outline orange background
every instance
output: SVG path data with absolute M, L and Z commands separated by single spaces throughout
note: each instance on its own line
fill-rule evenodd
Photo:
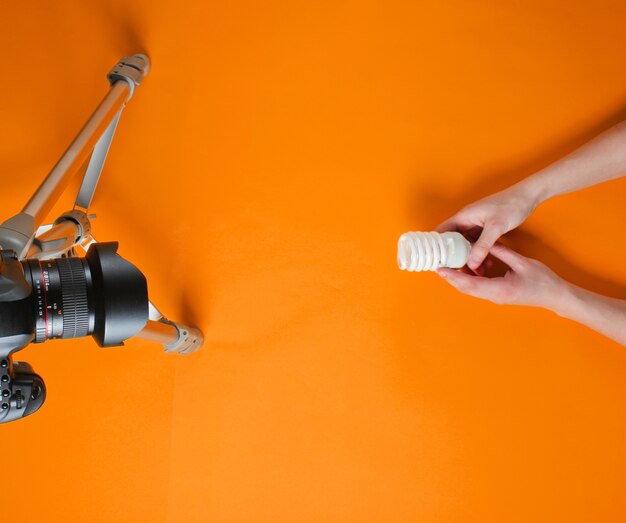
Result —
M 203 351 L 187 357 L 164 355 L 157 344 L 132 339 L 124 348 L 98 349 L 91 339 L 50 342 L 19 353 L 47 380 L 48 400 L 39 414 L 0 428 L 5 478 L 2 517 L 5 521 L 172 522 L 622 522 L 626 520 L 626 349 L 546 311 L 494 305 L 459 294 L 435 275 L 400 272 L 395 263 L 396 240 L 406 230 L 428 230 L 472 200 L 504 187 L 552 161 L 622 117 L 626 94 L 626 8 L 622 1 L 279 2 L 117 1 L 10 2 L 3 5 L 0 153 L 3 219 L 17 213 L 107 91 L 106 72 L 123 54 L 149 53 L 154 68 L 124 112 L 94 204 L 94 233 L 100 241 L 120 240 L 120 253 L 144 270 L 154 302 L 170 317 L 199 325 L 207 336 Z M 521 253 L 541 259 L 565 277 L 594 290 L 626 297 L 626 250 L 623 246 L 625 179 L 546 203 L 510 241 Z M 65 211 L 72 201 L 67 197 L 56 210 Z

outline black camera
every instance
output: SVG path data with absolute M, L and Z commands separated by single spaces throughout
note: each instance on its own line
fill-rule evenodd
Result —
M 148 321 L 148 298 L 146 278 L 136 267 L 117 254 L 118 242 L 92 244 L 84 258 L 70 257 L 42 260 L 31 258 L 20 261 L 13 250 L 0 250 L 0 423 L 16 420 L 37 411 L 44 402 L 46 394 L 45 384 L 28 363 L 12 361 L 12 355 L 32 342 L 39 343 L 55 338 L 69 339 L 91 335 L 100 346 L 105 347 L 122 345 L 123 341 L 139 333 Z

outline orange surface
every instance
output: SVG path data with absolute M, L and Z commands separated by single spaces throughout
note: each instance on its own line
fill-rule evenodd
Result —
M 3 217 L 17 213 L 107 90 L 106 71 L 124 54 L 147 51 L 154 68 L 124 113 L 94 205 L 94 231 L 100 240 L 120 240 L 120 252 L 147 274 L 151 296 L 169 317 L 192 321 L 206 332 L 206 348 L 190 357 L 165 356 L 156 344 L 132 340 L 124 348 L 98 349 L 92 339 L 51 342 L 21 352 L 46 379 L 49 400 L 32 418 L 2 426 L 3 521 L 119 523 L 360 522 L 626 522 L 626 350 L 590 331 L 544 311 L 494 305 L 461 295 L 435 275 L 403 273 L 395 265 L 396 240 L 406 230 L 428 230 L 473 199 L 508 185 L 558 157 L 622 117 L 626 93 L 626 8 L 623 1 L 276 2 L 100 1 L 10 2 L 3 5 L 0 155 Z M 522 253 L 539 258 L 580 285 L 626 297 L 626 252 L 623 245 L 625 179 L 549 202 L 511 240 Z

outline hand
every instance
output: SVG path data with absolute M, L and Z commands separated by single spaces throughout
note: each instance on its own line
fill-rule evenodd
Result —
M 502 277 L 490 278 L 468 274 L 464 272 L 446 268 L 440 269 L 436 272 L 457 289 L 466 294 L 491 301 L 498 304 L 511 304 L 536 306 L 555 310 L 559 300 L 569 284 L 562 279 L 541 262 L 523 256 L 500 244 L 494 244 L 489 252 L 508 266 L 510 270 Z
M 467 206 L 452 217 L 441 224 L 436 228 L 436 232 L 457 231 L 464 233 L 470 241 L 474 241 L 468 262 L 468 267 L 475 271 L 481 266 L 491 248 L 500 236 L 520 225 L 534 211 L 539 201 L 519 184 L 494 194 Z

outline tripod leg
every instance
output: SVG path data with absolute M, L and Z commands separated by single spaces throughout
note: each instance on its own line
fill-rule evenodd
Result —
M 104 133 L 98 141 L 95 146 L 86 171 L 74 206 L 79 208 L 88 209 L 90 205 L 111 144 L 121 114 L 120 110 L 111 122 Z
M 201 348 L 203 341 L 202 333 L 198 329 L 188 327 L 178 323 L 172 322 L 162 317 L 159 321 L 149 320 L 143 330 L 139 332 L 136 336 L 140 338 L 155 341 L 163 344 L 165 348 L 165 352 L 172 353 L 186 354 L 197 351 Z
M 134 93 L 135 89 L 148 73 L 150 67 L 149 60 L 145 55 L 138 54 L 121 59 L 107 75 L 111 86 L 109 92 L 41 185 L 26 205 L 22 212 L 34 217 L 36 227 L 40 225 L 48 212 L 54 204 L 71 178 L 93 151 L 95 155 L 90 165 L 93 169 L 87 171 L 91 178 L 95 178 L 93 185 L 94 190 L 121 112 Z M 97 151 L 92 150 L 97 147 Z
M 109 92 L 80 132 L 28 202 L 22 212 L 34 217 L 36 227 L 40 225 L 47 214 L 62 193 L 72 177 L 89 156 L 95 144 L 123 107 L 130 93 L 130 88 L 126 82 L 118 81 L 112 85 Z
M 203 341 L 203 336 L 199 329 L 186 326 L 177 322 L 173 322 L 164 317 L 160 311 L 149 301 L 149 320 L 147 324 L 137 337 L 148 339 L 162 343 L 165 347 L 165 352 L 173 353 L 186 354 L 193 352 L 201 348 Z
M 149 71 L 149 59 L 143 55 L 134 55 L 122 59 L 107 75 L 112 87 L 65 152 L 20 213 L 0 225 L 0 247 L 4 249 L 14 249 L 20 259 L 25 257 L 37 230 L 71 179 L 90 155 L 94 147 L 106 132 L 115 130 L 111 125 L 119 116 L 120 112 L 133 94 L 136 87 Z M 104 149 L 105 139 L 100 149 Z

